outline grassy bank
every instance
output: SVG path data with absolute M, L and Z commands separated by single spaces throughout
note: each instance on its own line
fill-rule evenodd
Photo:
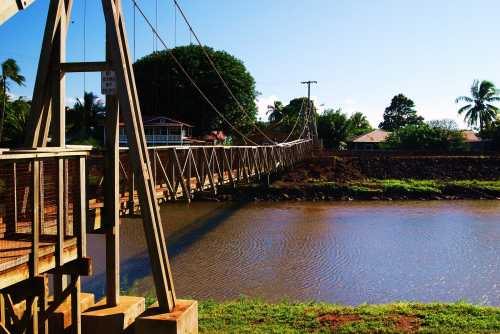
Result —
M 199 319 L 200 333 L 222 334 L 229 333 L 362 333 L 500 333 L 500 308 L 471 306 L 463 303 L 453 304 L 411 304 L 403 303 L 384 305 L 368 305 L 356 307 L 346 307 L 315 303 L 295 304 L 290 303 L 268 304 L 257 301 L 243 299 L 238 301 L 222 303 L 210 302 L 201 302 L 199 309 Z
M 372 179 L 363 181 L 335 182 L 311 181 L 302 183 L 277 181 L 268 186 L 259 184 L 247 185 L 240 185 L 235 188 L 229 187 L 221 187 L 218 198 L 222 200 L 236 200 L 241 201 L 256 200 L 346 200 L 355 199 L 366 200 L 395 199 L 399 200 L 410 199 L 495 199 L 500 198 L 500 181 L 462 180 L 390 180 L 383 180 Z

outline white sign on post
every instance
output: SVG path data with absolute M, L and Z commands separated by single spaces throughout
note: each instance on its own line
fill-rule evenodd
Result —
M 104 95 L 116 95 L 116 79 L 115 72 L 113 71 L 103 71 L 105 72 L 101 72 L 101 93 Z

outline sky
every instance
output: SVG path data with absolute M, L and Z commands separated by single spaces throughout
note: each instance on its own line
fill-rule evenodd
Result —
M 306 87 L 299 83 L 305 80 L 317 80 L 318 84 L 312 87 L 312 96 L 321 108 L 341 108 L 347 113 L 358 111 L 365 113 L 373 126 L 377 126 L 393 96 L 402 93 L 415 101 L 417 112 L 428 120 L 450 118 L 464 124 L 456 112 L 458 108 L 454 101 L 457 96 L 468 95 L 474 79 L 487 79 L 500 85 L 500 44 L 497 37 L 500 30 L 500 2 L 496 0 L 311 0 L 307 1 L 291 0 L 178 0 L 204 44 L 227 51 L 243 61 L 255 79 L 259 97 L 259 114 L 264 120 L 267 106 L 277 99 L 287 103 L 293 98 L 306 95 Z M 0 62 L 10 57 L 17 60 L 28 82 L 24 88 L 13 87 L 13 95 L 31 97 L 49 0 L 37 0 L 33 5 L 0 27 Z M 68 40 L 68 61 L 98 61 L 104 59 L 104 22 L 100 0 L 75 0 Z M 123 4 L 132 56 L 136 59 L 163 47 L 159 42 L 157 47 L 152 34 L 138 13 L 135 19 L 131 0 L 122 0 Z M 171 47 L 190 43 L 190 33 L 180 16 L 176 14 L 171 0 L 158 0 L 158 31 Z M 70 74 L 67 81 L 67 103 L 72 104 L 85 90 L 100 92 L 100 74 L 90 74 Z M 152 21 L 156 21 L 156 0 L 137 0 Z

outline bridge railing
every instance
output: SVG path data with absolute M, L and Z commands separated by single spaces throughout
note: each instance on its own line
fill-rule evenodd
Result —
M 157 191 L 158 200 L 170 200 L 182 197 L 189 201 L 193 193 L 199 191 L 209 191 L 216 193 L 218 187 L 224 184 L 235 184 L 239 182 L 248 182 L 253 178 L 259 178 L 282 170 L 291 167 L 297 162 L 309 156 L 312 152 L 312 141 L 300 140 L 276 145 L 258 146 L 158 146 L 149 148 L 149 156 L 152 168 L 152 178 Z M 137 201 L 135 186 L 135 179 L 128 160 L 128 149 L 123 147 L 120 151 L 120 191 L 122 195 L 122 208 L 131 208 Z M 95 152 L 90 159 L 90 173 L 91 191 L 95 196 L 96 202 L 100 202 L 102 197 L 104 180 L 103 176 L 104 164 L 101 153 Z
M 16 269 L 16 275 L 10 279 L 0 280 L 0 289 L 30 277 L 34 277 L 57 266 L 61 266 L 77 258 L 85 256 L 86 228 L 85 230 L 87 205 L 86 196 L 86 159 L 90 151 L 90 147 L 75 147 L 67 149 L 49 148 L 22 150 L 2 150 L 0 156 L 0 275 L 21 266 L 21 269 Z

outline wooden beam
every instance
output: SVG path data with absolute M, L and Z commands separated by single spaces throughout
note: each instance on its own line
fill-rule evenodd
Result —
M 120 166 L 124 169 L 120 162 L 119 155 L 119 106 L 117 98 L 112 95 L 106 95 L 106 143 L 104 189 L 105 236 L 106 250 L 106 301 L 109 306 L 113 307 L 119 305 L 120 293 L 120 219 L 119 215 L 120 203 L 120 189 L 119 178 Z M 99 64 L 95 63 L 96 69 L 100 66 L 106 66 L 110 71 L 111 55 L 110 31 L 106 30 L 106 58 L 107 62 Z M 132 189 L 130 195 L 132 202 L 131 210 L 133 215 L 133 208 L 134 190 Z
M 157 296 L 160 308 L 170 312 L 174 309 L 176 300 L 172 277 L 158 204 L 156 200 L 156 193 L 151 178 L 152 173 L 137 92 L 135 85 L 135 80 L 129 53 L 126 34 L 120 6 L 116 4 L 114 0 L 102 0 L 103 10 L 111 48 L 111 57 L 117 80 L 117 89 L 120 106 L 120 112 L 123 117 L 129 145 L 129 158 L 137 178 L 143 222 Z
M 89 257 L 83 257 L 69 262 L 63 265 L 62 267 L 53 269 L 48 273 L 55 273 L 57 272 L 66 275 L 76 274 L 80 276 L 91 276 L 93 272 L 92 259 Z
M 94 72 L 102 72 L 114 70 L 113 69 L 112 65 L 107 62 L 68 62 L 60 64 L 60 73 L 73 73 Z

